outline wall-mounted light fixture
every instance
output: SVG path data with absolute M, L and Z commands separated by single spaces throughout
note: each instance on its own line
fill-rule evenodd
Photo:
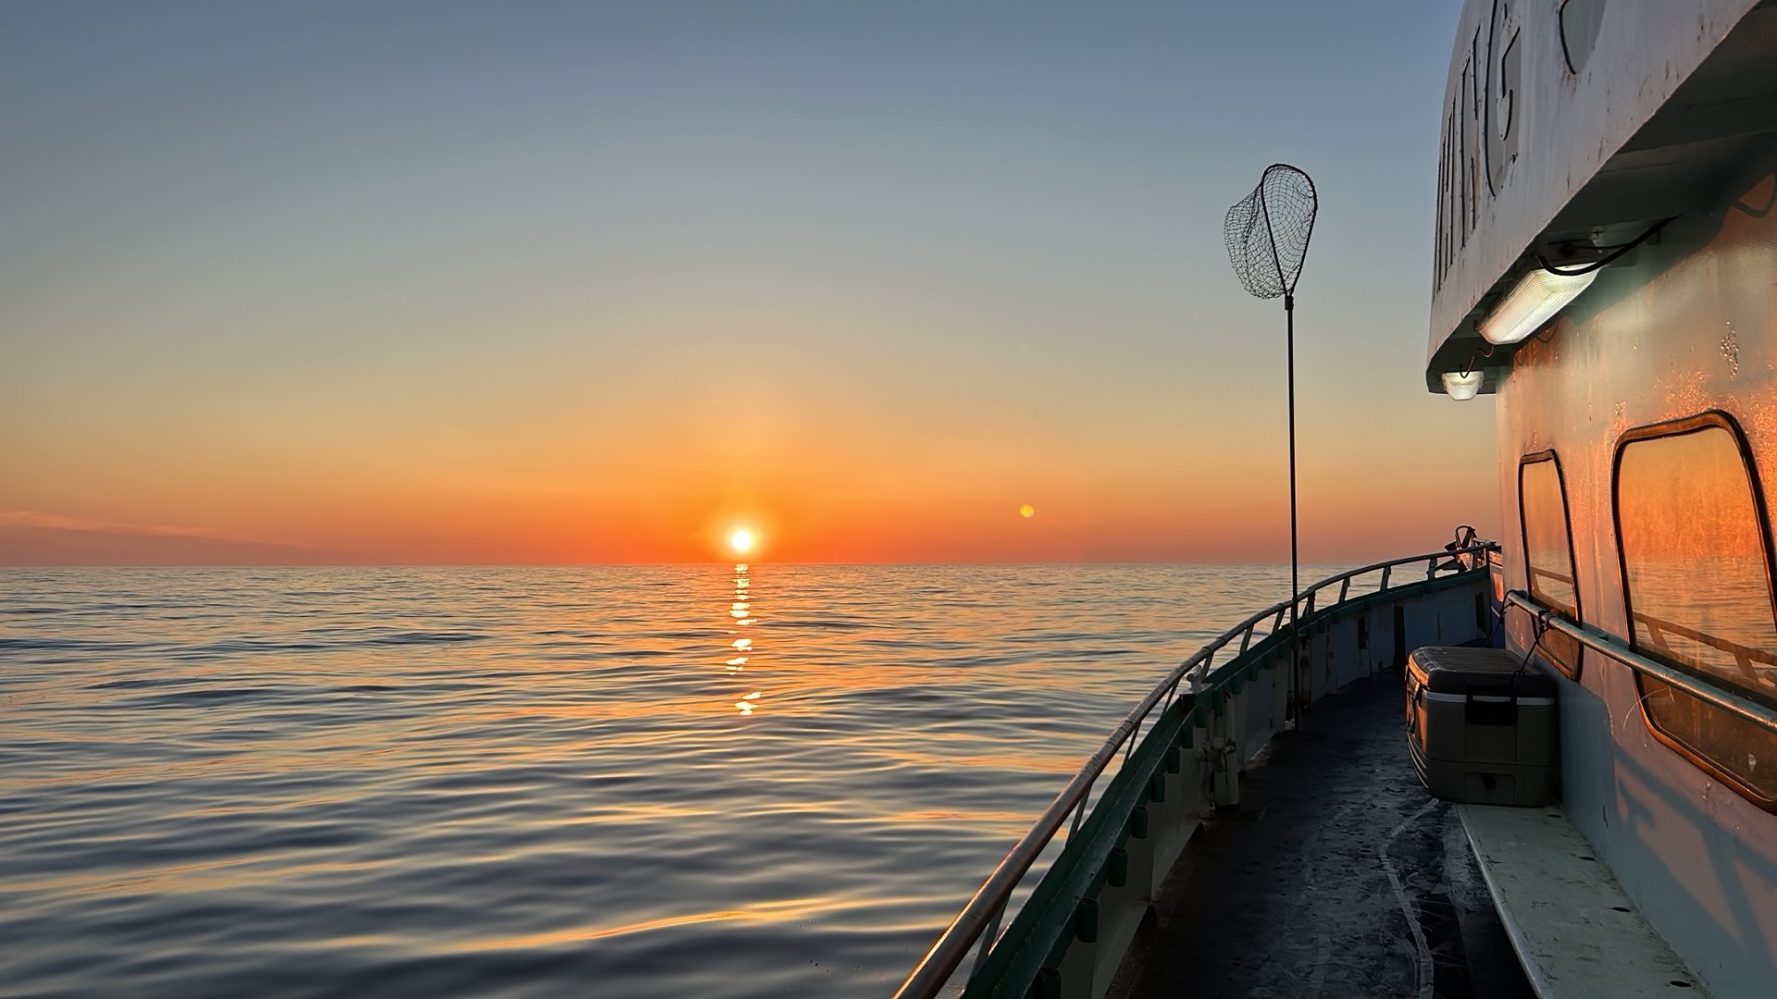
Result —
M 1479 324 L 1478 329 L 1484 340 L 1495 345 L 1514 344 L 1533 334 L 1587 288 L 1596 278 L 1596 269 L 1578 273 L 1558 273 L 1538 268 L 1526 274 L 1517 284 Z M 1446 374 L 1446 387 L 1451 376 Z
M 1445 372 L 1441 377 L 1446 392 L 1451 399 L 1461 401 L 1472 399 L 1477 395 L 1484 381 L 1484 373 L 1478 369 L 1460 372 Z

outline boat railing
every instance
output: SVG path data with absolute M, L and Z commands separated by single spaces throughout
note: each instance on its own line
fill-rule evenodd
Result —
M 1528 572 L 1531 577 L 1537 577 L 1562 583 L 1571 586 L 1575 585 L 1574 577 L 1550 569 L 1533 566 L 1527 566 Z
M 1587 649 L 1616 661 L 1639 673 L 1653 678 L 1720 709 L 1773 732 L 1777 732 L 1777 709 L 1741 695 L 1732 690 L 1700 679 L 1689 672 L 1642 654 L 1617 637 L 1596 627 L 1578 622 L 1539 602 L 1522 590 L 1513 590 L 1506 594 L 1506 606 L 1523 610 L 1537 620 L 1543 628 L 1568 636 Z M 1677 626 L 1661 621 L 1677 633 Z M 1708 641 L 1708 635 L 1697 640 Z
M 895 995 L 901 999 L 921 999 L 939 994 L 974 948 L 978 948 L 973 968 L 979 969 L 995 945 L 1010 901 L 1029 871 L 1065 824 L 1075 836 L 1086 818 L 1093 788 L 1120 753 L 1127 764 L 1157 707 L 1165 715 L 1183 695 L 1219 697 L 1224 684 L 1237 688 L 1242 678 L 1235 670 L 1225 679 L 1211 673 L 1219 653 L 1234 645 L 1236 660 L 1254 648 L 1255 638 L 1262 642 L 1285 631 L 1292 601 L 1287 599 L 1260 610 L 1216 636 L 1171 670 L 1130 710 L 1017 841 L 913 969 Z M 1451 574 L 1482 570 L 1496 544 L 1480 543 L 1378 562 L 1332 575 L 1306 586 L 1296 598 L 1298 627 L 1306 627 L 1320 603 L 1322 614 L 1362 597 L 1399 591 Z M 1378 575 L 1372 591 L 1365 577 Z
M 1635 622 L 1646 627 L 1648 640 L 1664 652 L 1671 654 L 1670 636 L 1726 653 L 1733 657 L 1739 670 L 1755 681 L 1759 681 L 1758 666 L 1770 667 L 1777 666 L 1777 655 L 1769 650 L 1750 647 L 1720 636 L 1708 633 L 1638 611 L 1633 614 Z

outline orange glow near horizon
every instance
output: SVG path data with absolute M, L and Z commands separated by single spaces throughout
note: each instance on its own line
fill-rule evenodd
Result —
M 1040 515 L 1007 505 L 994 469 L 973 482 L 951 467 L 925 468 L 911 478 L 885 482 L 861 471 L 829 467 L 827 482 L 782 472 L 733 501 L 721 481 L 632 482 L 627 488 L 545 482 L 482 487 L 350 478 L 350 471 L 318 472 L 302 484 L 274 478 L 232 491 L 194 488 L 228 476 L 194 476 L 194 486 L 164 491 L 105 489 L 102 494 L 131 500 L 51 516 L 24 505 L 0 509 L 0 564 L 605 564 L 770 561 L 786 563 L 1017 562 L 1274 562 L 1288 558 L 1286 491 L 1248 468 L 1218 491 L 1193 490 L 1184 470 L 1091 470 L 1104 484 L 1082 482 L 1080 473 L 1051 476 Z M 1475 509 L 1473 498 L 1392 505 L 1366 482 L 1343 484 L 1311 468 L 1304 471 L 1303 556 L 1309 560 L 1364 560 L 1435 547 L 1447 537 L 1453 509 Z M 89 475 L 107 486 L 144 481 L 97 464 Z
M 914 404 L 847 370 L 824 375 L 821 357 L 758 349 L 736 363 L 683 357 L 633 364 L 646 396 L 506 391 L 473 416 L 436 412 L 404 381 L 320 401 L 296 391 L 270 410 L 241 405 L 238 420 L 216 423 L 205 408 L 168 407 L 151 378 L 106 385 L 80 413 L 106 434 L 69 432 L 0 441 L 0 564 L 618 564 L 768 560 L 774 563 L 1223 562 L 1288 560 L 1287 481 L 1281 416 L 1248 405 L 1252 419 L 1214 433 L 1201 429 L 1237 401 L 1210 397 L 1158 415 L 1143 400 L 1085 420 L 1060 393 L 1039 403 L 995 397 L 976 382 L 937 405 Z M 1309 561 L 1364 561 L 1438 547 L 1458 519 L 1484 524 L 1499 502 L 1486 493 L 1490 451 L 1454 475 L 1403 491 L 1419 455 L 1448 441 L 1434 425 L 1417 441 L 1367 455 L 1357 476 L 1343 426 L 1331 421 L 1302 429 L 1302 554 Z M 716 432 L 744 410 L 747 432 L 741 440 Z M 633 428 L 611 436 L 592 431 L 617 422 Z M 523 383 L 549 384 L 546 371 Z

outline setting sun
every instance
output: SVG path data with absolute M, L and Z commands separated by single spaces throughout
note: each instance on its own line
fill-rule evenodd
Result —
M 755 533 L 749 528 L 738 528 L 731 533 L 728 540 L 730 548 L 735 554 L 745 554 L 751 551 L 755 544 Z

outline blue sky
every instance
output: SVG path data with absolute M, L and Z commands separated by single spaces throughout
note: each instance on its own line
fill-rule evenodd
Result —
M 164 530 L 251 541 L 240 556 L 351 561 L 595 561 L 689 557 L 708 517 L 773 520 L 783 555 L 818 559 L 1277 557 L 1282 488 L 1281 314 L 1239 292 L 1222 249 L 1221 216 L 1272 160 L 1295 161 L 1315 175 L 1323 208 L 1298 298 L 1304 508 L 1309 552 L 1334 559 L 1421 548 L 1436 524 L 1496 519 L 1489 401 L 1455 404 L 1422 391 L 1438 112 L 1457 4 L 1401 3 L 1081 6 L 905 4 L 9 4 L 0 8 L 0 199 L 9 238 L 0 242 L 0 417 L 25 431 L 0 443 L 0 515 L 11 516 L 13 561 L 52 560 L 82 523 L 119 536 L 145 532 L 180 559 Z M 575 518 L 588 522 L 561 548 L 519 527 Z M 1000 520 L 1026 498 L 1046 511 L 1026 525 Z

